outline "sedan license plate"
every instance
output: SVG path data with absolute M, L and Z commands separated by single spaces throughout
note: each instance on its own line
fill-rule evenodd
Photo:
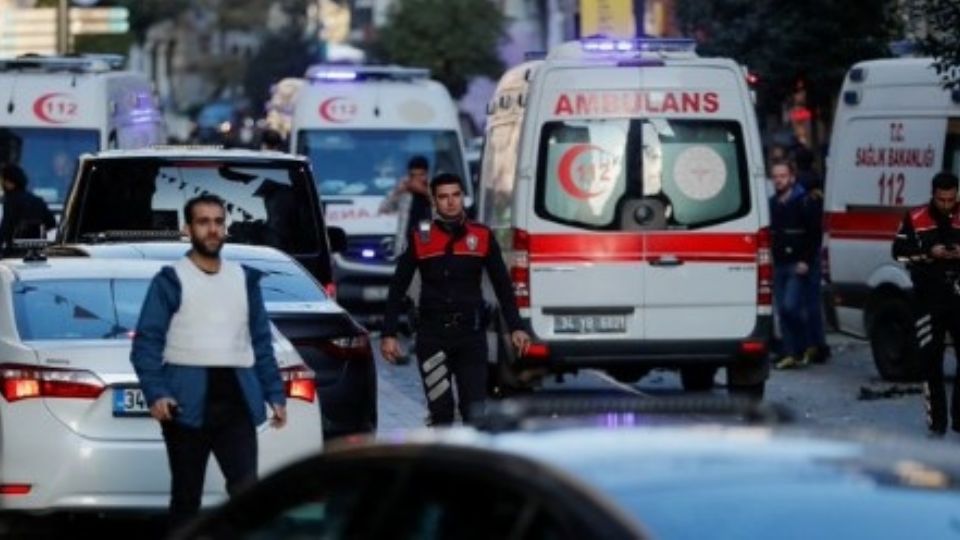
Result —
M 362 288 L 361 294 L 364 301 L 373 302 L 386 301 L 388 294 L 388 287 L 384 286 L 367 286 Z
M 602 333 L 626 333 L 626 317 L 623 315 L 556 315 L 554 318 L 554 332 L 558 334 L 579 334 Z
M 148 416 L 150 412 L 143 393 L 140 388 L 115 388 L 113 398 L 113 416 L 117 417 L 138 416 Z

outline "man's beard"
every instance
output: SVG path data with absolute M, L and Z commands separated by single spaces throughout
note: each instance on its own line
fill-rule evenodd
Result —
M 194 251 L 199 254 L 206 257 L 217 258 L 219 255 L 224 243 L 222 240 L 217 241 L 216 246 L 212 249 L 207 247 L 202 240 L 191 236 L 191 244 Z

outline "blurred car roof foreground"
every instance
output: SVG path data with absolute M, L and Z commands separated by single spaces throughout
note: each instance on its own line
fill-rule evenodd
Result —
M 766 425 L 743 426 L 703 420 L 691 425 L 657 424 L 646 405 L 633 414 L 621 403 L 611 412 L 582 416 L 576 422 L 540 423 L 533 429 L 487 431 L 468 427 L 389 434 L 376 441 L 336 447 L 267 478 L 251 490 L 193 524 L 180 538 L 576 538 L 878 538 L 957 537 L 960 533 L 960 459 L 953 445 L 897 439 L 868 432 L 833 432 Z

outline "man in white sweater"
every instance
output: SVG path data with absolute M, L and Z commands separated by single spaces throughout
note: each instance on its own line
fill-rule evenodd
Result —
M 256 480 L 257 454 L 256 426 L 266 421 L 266 405 L 272 409 L 272 425 L 278 429 L 286 423 L 285 394 L 273 351 L 269 322 L 258 283 L 261 273 L 219 257 L 226 235 L 224 201 L 209 194 L 189 200 L 184 208 L 185 228 L 193 247 L 184 258 L 162 269 L 154 278 L 146 296 L 134 338 L 131 357 L 153 417 L 161 423 L 171 471 L 171 529 L 181 526 L 199 512 L 207 463 L 212 452 L 224 475 L 229 494 Z

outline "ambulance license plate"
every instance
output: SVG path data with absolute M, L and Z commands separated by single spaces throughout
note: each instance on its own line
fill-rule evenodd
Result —
M 150 412 L 141 388 L 127 387 L 125 388 L 115 388 L 113 398 L 113 416 L 117 417 L 138 416 L 148 416 Z
M 578 334 L 601 333 L 626 333 L 626 315 L 554 315 L 554 332 L 558 334 Z

